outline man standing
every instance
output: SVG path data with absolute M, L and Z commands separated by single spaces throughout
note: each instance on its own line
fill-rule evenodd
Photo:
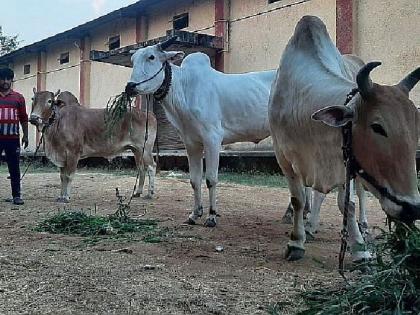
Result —
M 26 149 L 28 145 L 28 116 L 26 112 L 25 99 L 20 93 L 16 92 L 11 89 L 11 84 L 14 77 L 14 73 L 12 69 L 8 68 L 1 68 L 0 71 L 0 155 L 4 150 L 10 175 L 12 194 L 13 199 L 11 201 L 17 205 L 22 205 L 24 202 L 21 197 L 20 186 L 20 169 L 19 162 L 20 154 L 19 131 L 19 121 L 21 125 L 23 132 L 22 144 Z

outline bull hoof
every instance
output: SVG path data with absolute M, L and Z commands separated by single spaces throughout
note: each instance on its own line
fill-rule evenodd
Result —
M 69 199 L 62 197 L 60 197 L 56 199 L 56 202 L 63 203 L 69 203 L 70 201 Z
M 292 247 L 288 245 L 286 250 L 285 257 L 287 261 L 296 261 L 302 259 L 304 256 L 305 250 L 301 248 L 293 247 Z
M 361 260 L 353 261 L 352 264 L 352 270 L 357 270 L 364 274 L 370 274 L 373 270 L 371 264 L 370 266 L 371 259 L 359 259 Z
M 153 196 L 151 195 L 147 195 L 142 198 L 145 200 L 149 200 L 153 199 Z
M 183 223 L 186 224 L 191 225 L 195 225 L 196 223 L 193 219 L 189 218 Z
M 306 231 L 305 229 L 306 239 L 308 241 L 314 241 L 316 239 L 313 233 L 309 231 Z
M 133 198 L 137 198 L 141 196 L 141 193 L 134 193 L 133 196 Z
M 286 215 L 282 217 L 281 222 L 283 224 L 292 224 L 292 217 L 290 216 Z
M 359 229 L 361 233 L 364 238 L 369 234 L 368 227 L 368 226 L 367 222 L 363 222 L 358 224 L 359 228 Z
M 207 218 L 204 224 L 205 227 L 209 227 L 212 228 L 216 226 L 217 225 L 216 218 Z

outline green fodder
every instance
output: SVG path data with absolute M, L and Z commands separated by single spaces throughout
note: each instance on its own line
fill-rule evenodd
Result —
M 328 315 L 345 314 L 420 314 L 420 229 L 415 226 L 408 226 L 402 223 L 396 223 L 390 232 L 383 231 L 378 239 L 378 244 L 375 245 L 376 259 L 372 266 L 374 270 L 371 274 L 358 276 L 354 281 L 345 287 L 333 287 L 329 286 L 308 292 L 302 294 L 309 308 L 299 314 L 303 315 L 322 314 Z
M 287 183 L 285 177 L 278 174 L 271 174 L 259 172 L 242 172 L 241 173 L 235 172 L 223 172 L 219 173 L 219 181 L 232 183 L 250 186 L 258 186 L 275 187 L 288 188 Z
M 106 135 L 109 139 L 113 136 L 116 126 L 119 124 L 129 110 L 131 110 L 132 104 L 132 99 L 124 91 L 122 93 L 110 99 L 107 104 L 105 114 L 105 123 Z
M 80 211 L 75 211 L 73 212 L 62 212 L 54 215 L 38 224 L 35 229 L 36 231 L 53 233 L 54 234 L 76 235 L 86 237 L 104 235 L 109 235 L 122 236 L 126 234 L 134 234 L 142 236 L 144 241 L 149 242 L 156 242 L 161 241 L 162 232 L 158 227 L 156 220 L 142 219 L 121 218 L 113 216 L 102 216 L 90 215 Z

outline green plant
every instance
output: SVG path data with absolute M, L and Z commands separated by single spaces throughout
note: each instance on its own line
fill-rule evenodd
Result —
M 371 266 L 374 270 L 373 274 L 359 276 L 356 280 L 346 287 L 330 287 L 320 288 L 302 294 L 307 302 L 308 308 L 299 314 L 303 315 L 322 314 L 403 314 L 420 314 L 420 229 L 414 225 L 409 226 L 403 223 L 395 222 L 391 232 L 382 232 L 375 247 L 377 260 Z
M 94 237 L 106 235 L 114 237 L 130 237 L 134 235 L 142 236 L 142 239 L 146 242 L 161 242 L 163 232 L 158 228 L 156 220 L 123 218 L 112 216 L 99 216 L 87 214 L 81 211 L 75 211 L 73 212 L 61 212 L 52 216 L 38 224 L 35 228 L 36 231 L 48 232 L 55 234 L 59 234 L 76 235 L 86 237 Z
M 131 110 L 131 106 L 132 100 L 124 91 L 122 93 L 109 100 L 107 104 L 105 113 L 106 135 L 109 139 L 113 136 L 115 129 L 129 110 Z

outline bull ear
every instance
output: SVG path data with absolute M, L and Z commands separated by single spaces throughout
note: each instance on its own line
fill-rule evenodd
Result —
M 352 121 L 354 117 L 354 113 L 352 109 L 346 106 L 329 106 L 319 110 L 312 114 L 311 118 L 316 121 L 321 121 L 329 126 L 336 127 L 342 127 L 350 121 Z
M 33 93 L 36 94 L 36 87 L 33 87 Z
M 60 89 L 58 89 L 56 93 L 55 92 L 54 97 L 57 97 L 60 93 Z
M 164 52 L 166 61 L 170 62 L 174 62 L 179 61 L 183 59 L 185 55 L 185 53 L 181 51 L 167 51 L 169 52 Z
M 66 103 L 61 100 L 56 100 L 55 103 L 55 105 L 61 108 L 62 107 L 66 105 Z

